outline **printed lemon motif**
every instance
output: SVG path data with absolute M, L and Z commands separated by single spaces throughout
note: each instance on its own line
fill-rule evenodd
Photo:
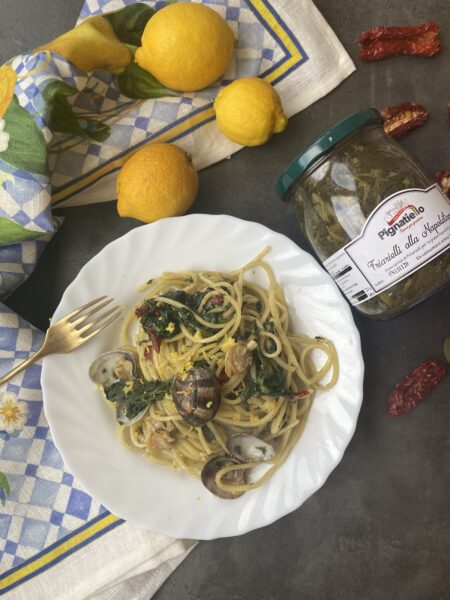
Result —
M 157 11 L 147 24 L 142 37 L 141 46 L 136 52 L 135 59 L 139 66 L 152 74 L 164 85 L 172 89 L 186 92 L 199 90 L 208 86 L 222 76 L 230 62 L 234 51 L 235 41 L 232 30 L 219 14 L 205 5 L 188 2 L 184 2 L 169 5 Z
M 224 88 L 217 96 L 214 105 L 218 127 L 228 138 L 239 144 L 247 146 L 255 146 L 263 144 L 275 133 L 282 132 L 286 127 L 288 120 L 284 113 L 279 95 L 269 83 L 256 77 L 238 79 Z
M 112 27 L 106 19 L 100 16 L 95 16 L 88 19 L 76 27 L 48 43 L 36 48 L 35 52 L 44 50 L 53 51 L 63 56 L 80 69 L 88 72 L 98 69 L 103 69 L 115 73 L 121 73 L 131 61 L 130 51 L 116 37 Z
M 117 178 L 117 190 L 118 198 L 117 209 L 120 216 L 134 218 L 147 223 L 155 221 L 161 218 L 182 215 L 190 208 L 197 194 L 198 188 L 198 175 L 185 151 L 176 145 L 165 143 L 147 144 L 135 153 L 123 166 Z
M 10 66 L 4 66 L 0 68 L 0 119 L 4 116 L 12 100 L 14 92 L 14 89 L 17 77 L 16 73 Z

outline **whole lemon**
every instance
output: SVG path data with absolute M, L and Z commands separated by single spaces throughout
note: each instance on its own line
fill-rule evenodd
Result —
M 222 133 L 236 143 L 247 146 L 255 146 L 263 144 L 275 133 L 282 132 L 286 127 L 288 120 L 284 113 L 279 95 L 269 83 L 257 77 L 249 77 L 236 80 L 224 88 L 217 96 L 214 103 L 217 124 Z
M 190 208 L 197 194 L 198 188 L 198 175 L 192 164 L 188 154 L 184 150 L 173 144 L 165 143 L 151 143 L 144 146 L 131 156 L 121 169 L 117 179 L 117 193 L 118 197 L 117 208 L 119 215 L 125 217 L 131 217 L 147 223 L 155 221 L 161 218 L 182 215 Z
M 169 5 L 157 11 L 147 23 L 141 39 L 141 47 L 136 50 L 135 59 L 139 66 L 153 75 L 165 86 L 172 89 L 185 92 L 198 90 L 207 87 L 223 75 L 233 55 L 235 43 L 233 32 L 224 19 L 216 12 L 205 5 L 188 2 L 183 2 Z

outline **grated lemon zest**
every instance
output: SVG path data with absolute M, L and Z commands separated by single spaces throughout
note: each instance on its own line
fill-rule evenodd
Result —
M 124 393 L 126 394 L 130 393 L 133 389 L 133 383 L 130 379 L 129 381 L 127 381 L 123 388 Z
M 195 341 L 201 341 L 203 339 L 200 330 L 196 330 L 196 331 L 193 337 Z
M 230 349 L 236 345 L 236 341 L 231 337 L 227 337 L 224 341 L 220 346 L 220 347 L 223 352 L 227 352 Z

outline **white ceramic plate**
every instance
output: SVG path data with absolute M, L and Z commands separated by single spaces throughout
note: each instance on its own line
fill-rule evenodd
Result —
M 93 388 L 88 376 L 89 365 L 102 352 L 117 347 L 120 324 L 118 320 L 100 335 L 71 354 L 50 356 L 44 359 L 42 378 L 45 410 L 54 440 L 68 467 L 87 490 L 113 513 L 143 528 L 175 537 L 206 539 L 238 535 L 269 524 L 297 508 L 322 485 L 339 462 L 354 432 L 362 399 L 363 367 L 359 336 L 349 308 L 333 281 L 312 257 L 287 238 L 261 225 L 226 216 L 192 215 L 164 220 L 137 228 L 107 246 L 84 267 L 65 293 L 53 317 L 53 322 L 95 297 L 109 295 L 132 309 L 141 296 L 135 289 L 140 283 L 165 271 L 191 269 L 229 271 L 243 265 L 268 244 L 272 249 L 267 258 L 284 290 L 289 305 L 293 329 L 330 338 L 336 346 L 340 363 L 340 377 L 335 387 L 329 391 L 317 394 L 303 435 L 285 463 L 265 485 L 234 500 L 222 500 L 213 496 L 193 477 L 179 470 L 153 464 L 139 454 L 123 449 L 118 440 L 112 411 Z

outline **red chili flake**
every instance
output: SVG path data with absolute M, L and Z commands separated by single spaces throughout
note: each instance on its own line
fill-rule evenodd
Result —
M 308 390 L 301 390 L 293 395 L 292 397 L 292 401 L 297 401 L 308 397 L 311 396 L 312 392 Z
M 135 314 L 137 318 L 140 318 L 145 315 L 148 310 L 148 304 L 144 303 L 143 303 L 135 309 Z
M 210 303 L 213 305 L 222 305 L 224 301 L 224 299 L 223 295 L 219 294 L 215 294 L 217 295 L 213 295 L 210 299 Z
M 447 195 L 450 199 L 450 170 L 445 170 L 443 171 L 438 171 L 435 175 L 435 181 L 440 185 L 442 189 Z
M 384 120 L 383 125 L 385 132 L 397 140 L 402 137 L 411 130 L 423 125 L 428 118 L 429 113 L 423 105 L 418 104 L 411 102 L 408 102 L 383 108 L 380 112 Z
M 217 381 L 218 379 L 219 383 L 224 384 L 228 382 L 229 381 L 229 377 L 228 376 L 223 369 L 217 378 Z
M 146 346 L 144 350 L 144 358 L 147 360 L 151 360 L 153 354 L 153 350 L 152 346 Z
M 388 411 L 391 416 L 401 416 L 408 413 L 420 401 L 426 397 L 431 390 L 446 374 L 447 366 L 443 363 L 435 359 L 427 359 L 405 377 L 401 382 L 397 384 L 394 390 L 389 397 Z
M 431 57 L 440 52 L 441 48 L 439 37 L 439 24 L 436 22 L 428 22 L 418 26 L 408 27 L 375 27 L 361 33 L 358 39 L 360 47 L 360 59 L 366 61 L 374 61 L 397 55 L 414 55 L 427 57 Z
M 154 349 L 156 353 L 159 353 L 160 351 L 161 340 L 157 336 L 153 329 L 147 328 L 144 327 L 144 329 L 149 336 L 152 344 L 152 348 Z

